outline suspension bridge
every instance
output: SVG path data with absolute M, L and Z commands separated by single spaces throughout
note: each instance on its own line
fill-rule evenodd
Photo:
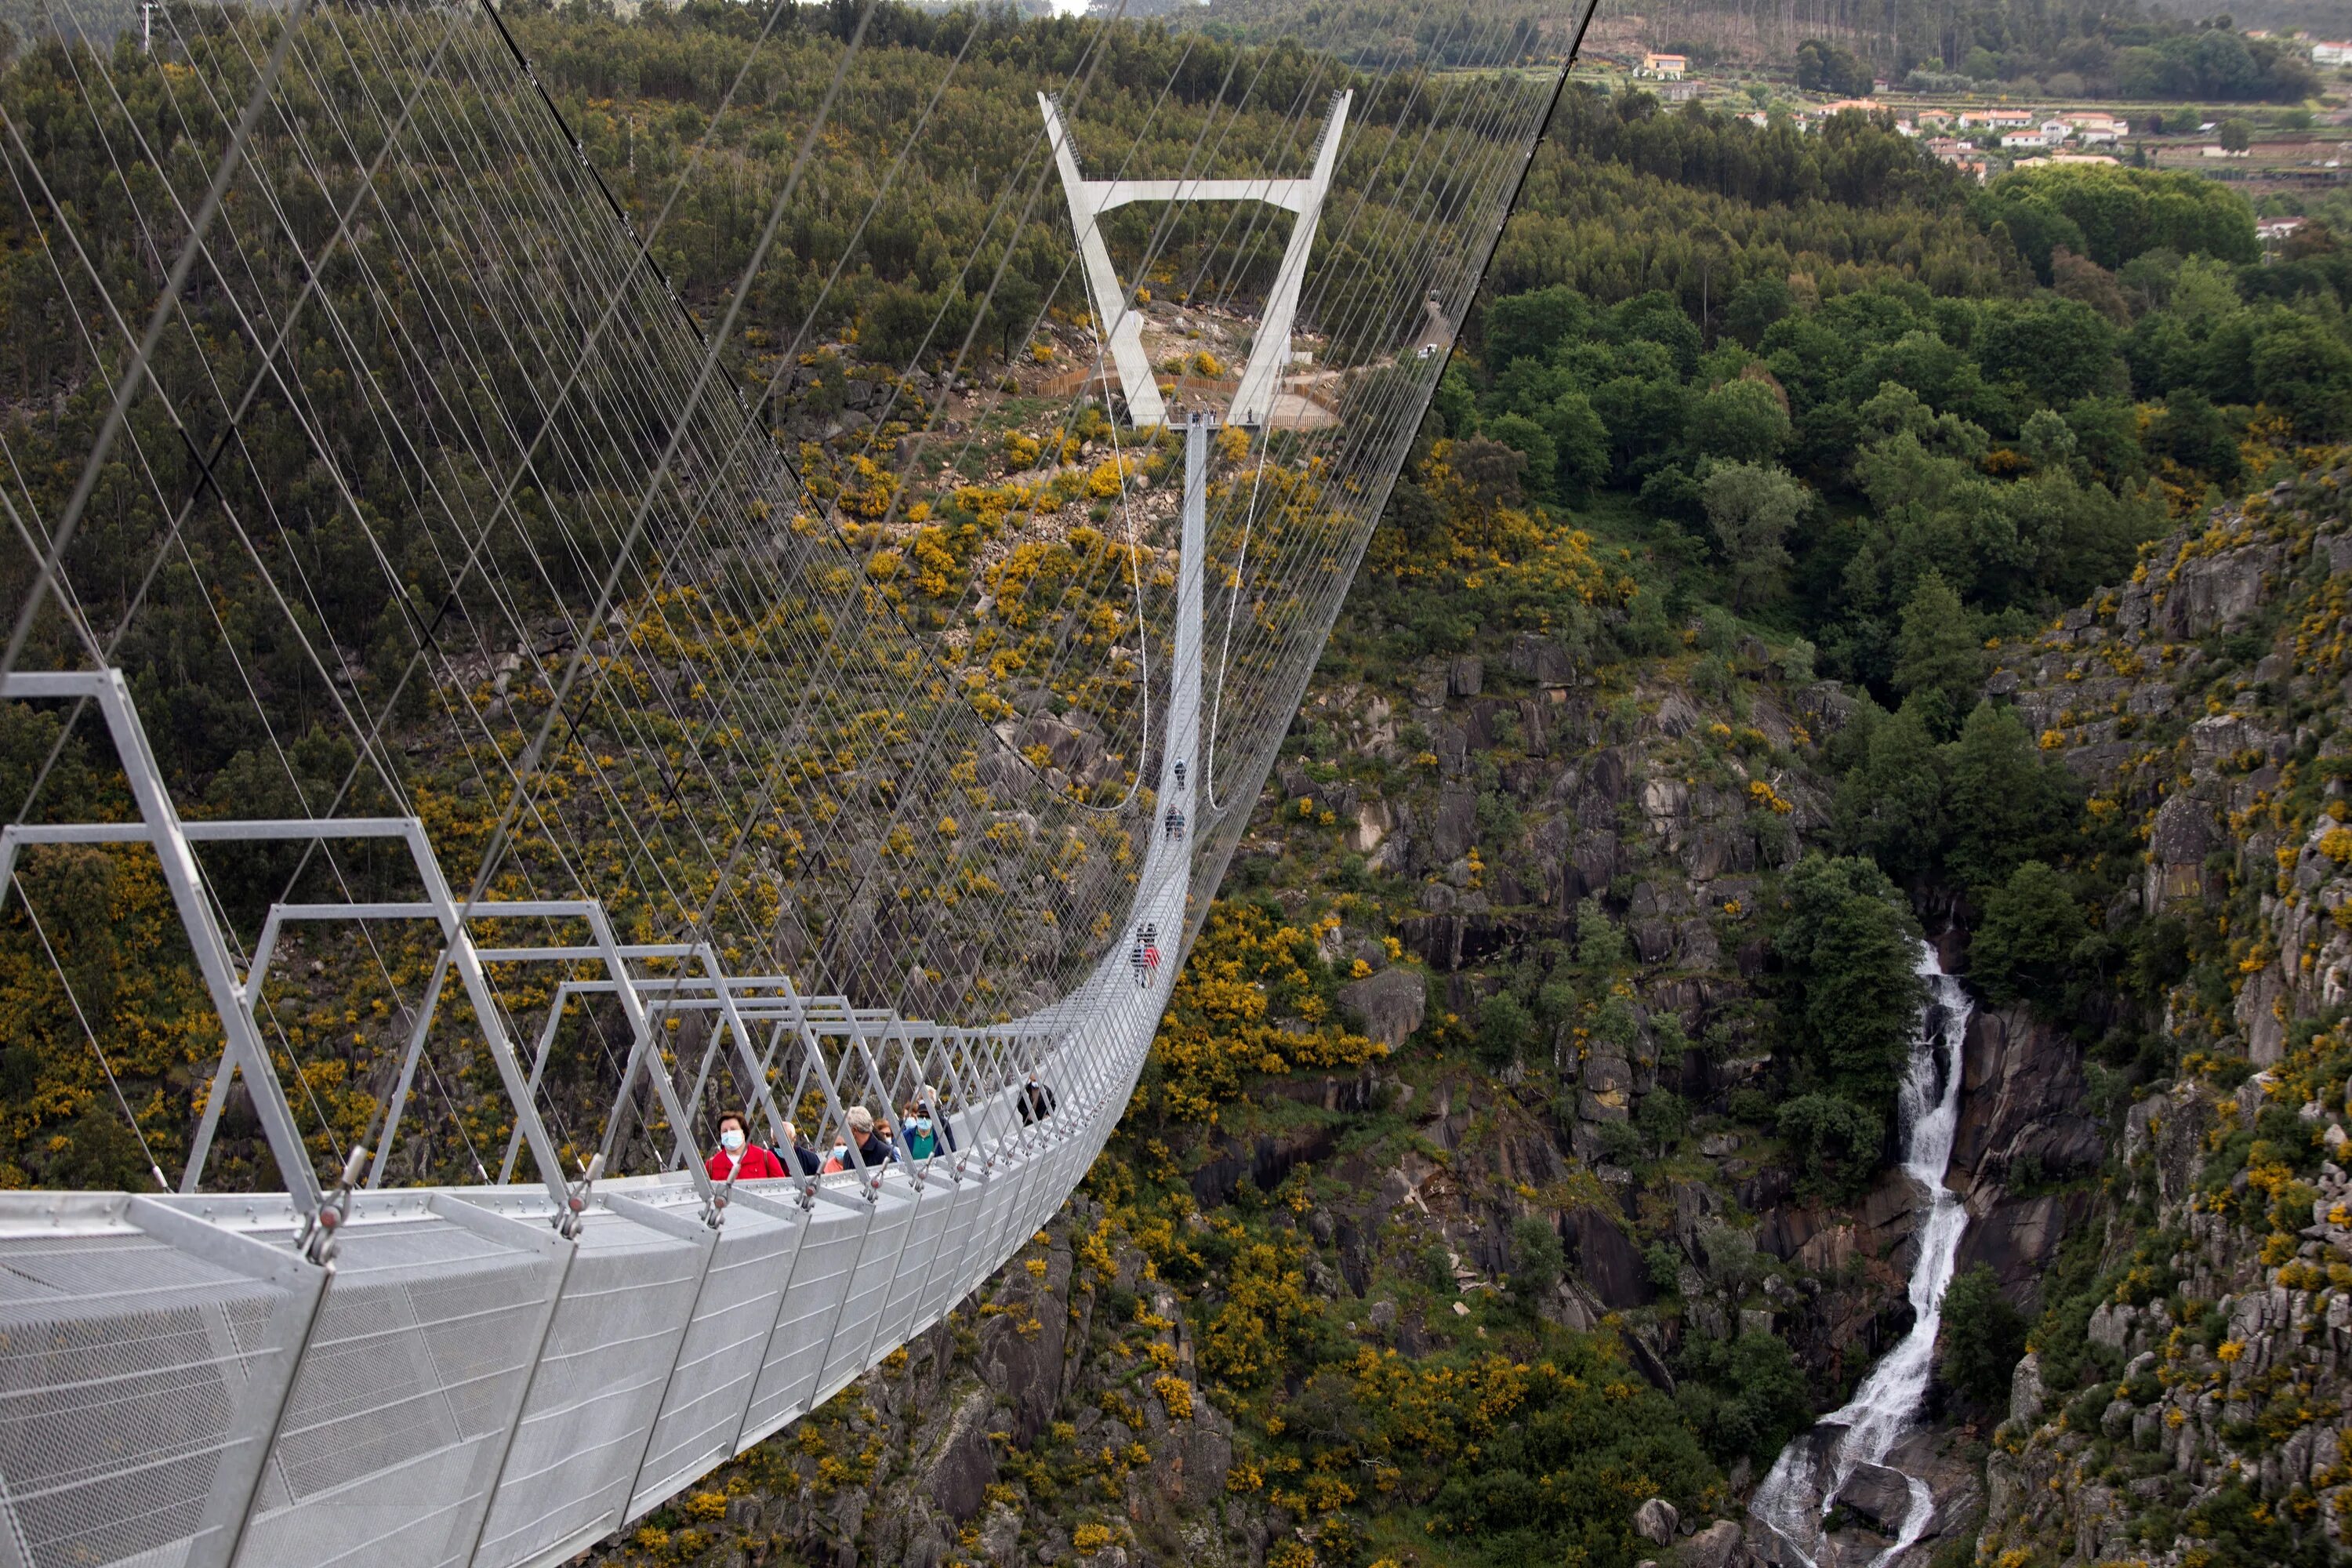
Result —
M 129 33 L 63 6 L 0 80 L 9 273 L 56 362 L 9 416 L 0 777 L 23 792 L 0 838 L 0 937 L 40 989 L 15 1034 L 79 1118 L 32 1142 L 0 1199 L 0 1564 L 541 1564 L 571 1558 L 810 1411 L 958 1305 L 1066 1201 L 1125 1110 L 1191 937 L 1241 833 L 1443 364 L 1424 340 L 1465 315 L 1590 13 L 1556 37 L 1462 11 L 1435 41 L 1451 69 L 1167 40 L 1166 81 L 1110 80 L 1135 31 L 1107 21 L 1029 68 L 1027 127 L 976 152 L 959 252 L 922 290 L 901 360 L 838 330 L 995 25 L 961 12 L 885 48 L 867 8 L 823 38 L 772 6 L 658 174 L 616 192 L 606 100 L 534 56 L 558 26 L 460 4 L 407 11 L 302 3 L 286 10 L 145 6 Z M 764 114 L 775 184 L 725 240 L 722 281 L 688 286 L 674 230 Z M 982 369 L 985 322 L 1095 363 L 1059 405 L 1045 370 Z M 741 1181 L 704 1162 L 720 1110 L 743 1112 L 788 1173 Z M 1297 367 L 1309 333 L 1338 417 L 1288 431 L 1271 414 Z M 76 1190 L 125 1128 L 153 1191 Z M 930 1150 L 858 1135 L 902 1105 L 936 1121 Z M 1248 344 L 1232 389 L 1182 371 L 1227 338 Z

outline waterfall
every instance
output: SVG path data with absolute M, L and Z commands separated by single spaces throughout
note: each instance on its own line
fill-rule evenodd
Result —
M 1811 1568 L 1821 1546 L 1821 1522 L 1841 1489 L 1862 1464 L 1878 1465 L 1908 1430 L 1927 1386 L 1945 1293 L 1968 1216 L 1959 1197 L 1944 1184 L 1957 1129 L 1964 1036 L 1973 1006 L 1958 979 L 1945 973 L 1932 946 L 1923 943 L 1917 971 L 1930 987 L 1900 1096 L 1905 1171 L 1929 1194 L 1928 1211 L 1917 1232 L 1917 1259 L 1907 1288 L 1915 1321 L 1908 1333 L 1874 1369 L 1850 1401 L 1787 1447 L 1756 1493 L 1749 1512 L 1780 1537 L 1796 1558 Z M 1906 1476 L 1911 1500 L 1897 1539 L 1871 1566 L 1885 1565 L 1926 1533 L 1933 1509 L 1929 1489 L 1922 1479 Z

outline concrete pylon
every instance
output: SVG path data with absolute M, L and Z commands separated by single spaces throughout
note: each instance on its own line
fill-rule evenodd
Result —
M 1320 208 L 1328 191 L 1351 100 L 1350 90 L 1338 93 L 1316 149 L 1312 174 L 1300 179 L 1087 180 L 1081 173 L 1070 138 L 1051 96 L 1040 93 L 1040 105 L 1067 198 L 1093 312 L 1135 426 L 1164 424 L 1166 412 L 1141 342 L 1141 318 L 1119 283 L 1099 229 L 1101 214 L 1140 201 L 1260 201 L 1292 211 L 1297 218 L 1229 414 L 1228 423 L 1255 426 L 1266 421 L 1291 356 L 1291 332 Z

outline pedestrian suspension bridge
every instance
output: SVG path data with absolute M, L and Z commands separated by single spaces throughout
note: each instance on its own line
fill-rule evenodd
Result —
M 958 177 L 961 274 L 900 290 L 931 314 L 901 358 L 843 332 L 949 132 L 992 22 L 959 13 L 908 47 L 868 37 L 875 12 L 760 10 L 696 116 L 645 161 L 568 25 L 467 5 L 77 9 L 61 2 L 0 80 L 1 229 L 24 369 L 9 394 L 0 723 L 0 988 L 16 1015 L 0 1064 L 33 1085 L 0 1194 L 0 1565 L 547 1564 L 572 1558 L 813 1409 L 957 1307 L 1065 1204 L 1126 1109 L 1191 937 L 1240 837 L 1443 365 L 1424 346 L 1464 319 L 1580 35 L 1463 9 L 1412 58 L 1328 58 L 1180 42 L 1166 81 L 1121 79 L 1126 24 L 1089 22 L 1075 52 L 1034 51 L 1024 124 Z M 722 1110 L 785 1156 L 785 1178 L 739 1182 L 705 1168 Z M 997 339 L 1092 360 L 1100 374 L 1057 405 Z M 936 1148 L 861 1143 L 852 1121 L 930 1115 Z M 728 228 L 698 204 L 746 165 L 773 177 Z M 1285 396 L 1339 410 L 1313 429 L 1280 427 Z M 677 276 L 692 224 L 724 264 Z M 1185 369 L 1229 343 L 1238 384 Z

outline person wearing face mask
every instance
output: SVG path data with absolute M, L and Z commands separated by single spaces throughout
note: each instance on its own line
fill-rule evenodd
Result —
M 788 1167 L 796 1166 L 802 1175 L 820 1174 L 824 1167 L 823 1158 L 816 1150 L 801 1138 L 795 1124 L 787 1121 L 783 1126 L 784 1141 L 783 1147 L 791 1152 L 782 1157 Z
M 910 1100 L 904 1109 L 899 1126 L 908 1157 L 911 1159 L 928 1159 L 938 1150 L 938 1142 L 932 1122 L 919 1100 Z
M 706 1168 L 713 1182 L 780 1178 L 787 1174 L 782 1165 L 770 1150 L 748 1142 L 744 1118 L 730 1111 L 722 1116 L 719 1122 L 719 1149 L 709 1156 Z
M 926 1083 L 921 1086 L 919 1102 L 921 1110 L 931 1124 L 933 1132 L 940 1148 L 951 1152 L 957 1150 L 957 1144 L 952 1127 L 940 1103 L 935 1086 Z

